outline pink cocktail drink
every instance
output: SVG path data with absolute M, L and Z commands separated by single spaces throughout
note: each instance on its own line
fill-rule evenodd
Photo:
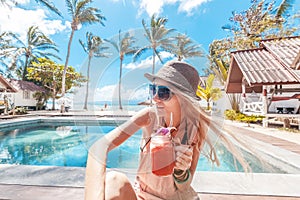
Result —
M 158 176 L 164 176 L 169 175 L 173 173 L 173 169 L 175 165 L 175 155 L 174 148 L 172 142 L 168 136 L 156 136 L 152 138 L 152 139 L 150 147 L 151 151 L 152 169 L 152 173 Z

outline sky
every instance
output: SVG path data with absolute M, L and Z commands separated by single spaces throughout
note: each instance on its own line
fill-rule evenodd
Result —
M 94 0 L 91 6 L 96 7 L 101 10 L 101 14 L 105 16 L 104 27 L 99 24 L 80 26 L 78 31 L 76 31 L 73 40 L 69 64 L 86 75 L 87 55 L 79 43 L 79 39 L 86 42 L 85 37 L 87 31 L 99 36 L 104 39 L 115 39 L 119 31 L 133 33 L 138 40 L 137 44 L 143 46 L 147 43 L 143 35 L 142 22 L 143 18 L 149 25 L 150 17 L 154 14 L 168 19 L 167 28 L 172 28 L 176 29 L 176 33 L 183 33 L 188 35 L 195 43 L 200 44 L 207 55 L 209 45 L 213 40 L 224 38 L 230 34 L 222 29 L 221 27 L 229 23 L 232 11 L 240 12 L 249 8 L 251 4 L 251 0 L 101 0 Z M 18 34 L 25 39 L 26 32 L 30 26 L 36 25 L 56 43 L 60 50 L 59 55 L 62 59 L 59 63 L 64 64 L 67 51 L 67 47 L 71 29 L 70 26 L 71 18 L 66 9 L 65 1 L 61 0 L 53 0 L 54 5 L 63 13 L 63 19 L 34 1 L 26 0 L 18 0 L 20 6 L 9 9 L 0 5 L 0 31 L 11 31 Z M 93 58 L 92 62 L 90 87 L 91 87 L 90 101 L 109 101 L 117 97 L 117 88 L 119 69 L 119 62 L 117 53 L 111 48 L 110 58 Z M 125 59 L 122 81 L 122 96 L 126 101 L 147 98 L 146 86 L 148 82 L 143 75 L 146 72 L 151 72 L 152 57 L 147 53 L 134 63 L 130 58 Z M 201 75 L 203 73 L 203 69 L 207 67 L 207 62 L 206 58 L 200 58 L 189 62 L 195 66 Z M 300 0 L 295 0 L 293 11 L 300 10 Z M 167 59 L 172 59 L 168 53 L 163 53 L 161 56 Z M 77 95 L 82 96 L 84 89 L 77 91 Z M 160 68 L 161 64 L 158 61 L 156 70 Z

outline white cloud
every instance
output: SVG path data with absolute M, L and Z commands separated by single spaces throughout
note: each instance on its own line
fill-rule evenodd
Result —
M 107 85 L 100 88 L 96 88 L 94 96 L 94 100 L 97 101 L 106 101 L 111 102 L 109 101 L 114 101 L 118 100 L 118 85 L 116 84 L 114 85 Z M 146 86 L 145 87 L 135 88 L 127 88 L 124 86 L 122 86 L 122 99 L 123 101 L 134 100 L 144 100 L 148 98 L 148 90 Z
M 150 56 L 145 59 L 139 62 L 140 63 L 136 62 L 134 63 L 132 62 L 128 64 L 123 66 L 123 68 L 128 69 L 132 69 L 130 70 L 137 69 L 142 69 L 151 68 L 153 64 L 153 61 L 152 56 Z M 172 54 L 168 52 L 163 51 L 159 53 L 159 54 L 162 60 L 169 58 L 173 58 L 174 57 L 173 54 Z M 155 60 L 155 64 L 159 64 L 160 62 L 159 58 L 156 56 Z
M 149 16 L 153 16 L 151 15 L 156 14 L 162 13 L 164 5 L 172 5 L 178 3 L 179 3 L 178 12 L 184 12 L 188 14 L 188 15 L 192 15 L 194 10 L 200 6 L 204 3 L 211 1 L 209 0 L 150 0 L 140 0 L 140 3 L 139 8 L 140 6 L 139 12 L 139 16 L 142 12 L 146 11 Z
M 180 4 L 178 10 L 180 12 L 185 12 L 189 15 L 191 15 L 193 10 L 200 6 L 200 5 L 204 3 L 209 2 L 209 0 L 180 0 Z
M 118 94 L 115 94 L 117 89 L 117 85 L 107 85 L 101 88 L 97 88 L 95 91 L 94 98 L 95 101 L 112 101 L 114 94 L 116 96 Z M 114 99 L 115 98 L 117 97 L 114 97 Z
M 70 29 L 70 24 L 68 23 L 63 24 L 62 20 L 49 20 L 46 15 L 46 11 L 41 9 L 33 10 L 27 10 L 16 7 L 9 9 L 4 6 L 0 6 L 0 32 L 6 31 L 10 31 L 20 35 L 24 39 L 27 31 L 30 26 L 38 26 L 41 31 L 47 35 L 51 35 Z
M 138 14 L 141 14 L 141 12 L 146 11 L 150 17 L 151 16 L 154 14 L 157 14 L 162 12 L 162 8 L 163 8 L 165 2 L 163 1 L 165 0 L 150 0 L 152 1 L 146 0 L 141 0 L 140 5 L 140 11 L 139 9 L 140 13 Z
M 173 58 L 174 56 L 174 55 L 170 53 L 165 51 L 163 51 L 159 52 L 160 57 L 163 59 L 163 60 L 169 58 Z
M 144 69 L 152 67 L 152 57 L 147 57 L 147 58 L 138 63 L 137 62 L 133 63 L 135 62 L 128 63 L 130 64 L 124 65 L 125 70 L 126 69 L 131 69 L 131 70 L 139 68 L 140 69 Z

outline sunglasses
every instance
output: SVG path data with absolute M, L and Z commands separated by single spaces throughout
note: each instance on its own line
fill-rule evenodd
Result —
M 149 91 L 152 99 L 155 95 L 157 95 L 158 99 L 162 101 L 168 101 L 172 98 L 173 94 L 168 87 L 164 86 L 161 86 L 153 84 L 149 84 Z

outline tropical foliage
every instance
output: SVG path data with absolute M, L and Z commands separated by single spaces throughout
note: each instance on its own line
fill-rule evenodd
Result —
M 13 51 L 12 40 L 14 34 L 10 32 L 2 32 L 0 36 L 0 65 L 4 67 L 4 69 L 8 69 L 9 68 L 9 64 L 7 63 L 8 59 L 7 59 L 12 51 Z M 10 73 L 8 72 L 6 72 L 1 69 L 0 72 L 7 75 L 7 77 L 10 77 Z
M 33 96 L 36 100 L 36 109 L 38 110 L 42 110 L 45 105 L 46 107 L 47 100 L 51 97 L 51 93 L 47 92 L 43 92 L 39 91 L 37 93 L 36 91 L 33 95 Z
M 228 64 L 230 56 L 230 52 L 236 50 L 242 50 L 247 49 L 254 48 L 258 47 L 259 43 L 262 39 L 274 38 L 279 37 L 290 36 L 297 30 L 297 26 L 293 26 L 292 22 L 288 20 L 293 17 L 287 17 L 287 10 L 292 6 L 292 1 L 288 0 L 283 0 L 279 7 L 277 8 L 274 7 L 274 2 L 269 2 L 269 3 L 264 0 L 258 1 L 253 1 L 251 6 L 248 10 L 240 12 L 233 12 L 230 20 L 231 24 L 228 24 L 222 27 L 223 29 L 231 32 L 232 37 L 225 38 L 220 40 L 216 40 L 211 43 L 210 48 L 210 54 L 213 59 L 220 58 Z
M 164 50 L 165 49 L 173 54 L 177 57 L 178 61 L 182 61 L 182 59 L 185 59 L 191 57 L 203 57 L 204 55 L 204 53 L 201 48 L 201 45 L 197 44 L 194 43 L 187 35 L 183 34 L 178 34 L 178 35 L 174 37 L 174 42 L 169 44 L 167 45 L 169 46 L 164 46 Z
M 73 0 L 66 0 L 66 3 L 68 10 L 69 13 L 72 18 L 71 27 L 71 33 L 69 38 L 68 47 L 62 78 L 62 83 L 61 96 L 64 97 L 66 90 L 65 84 L 66 80 L 66 76 L 67 68 L 71 50 L 71 46 L 73 38 L 75 31 L 77 31 L 80 24 L 83 25 L 90 24 L 99 23 L 104 26 L 104 25 L 103 21 L 107 19 L 102 15 L 101 14 L 99 9 L 94 7 L 89 7 L 89 4 L 92 3 L 92 0 L 79 0 L 81 1 Z M 61 112 L 64 112 L 64 107 L 62 106 Z
M 264 117 L 265 116 L 255 115 L 248 115 L 238 112 L 240 111 L 232 110 L 226 110 L 224 113 L 226 119 L 234 121 L 244 122 L 248 124 L 249 127 L 251 123 L 263 122 L 262 121 Z
M 127 31 L 122 37 L 121 30 L 119 30 L 118 38 L 117 41 L 113 39 L 111 40 L 105 40 L 108 42 L 116 49 L 119 55 L 120 62 L 119 73 L 118 93 L 119 95 L 119 109 L 122 110 L 121 90 L 122 71 L 123 65 L 123 61 L 125 56 L 128 55 L 134 55 L 137 51 L 137 47 L 133 46 L 136 40 L 135 40 L 134 36 L 130 35 Z
M 206 100 L 207 104 L 207 108 L 205 109 L 210 110 L 211 108 L 210 103 L 211 101 L 215 101 L 219 99 L 222 96 L 221 91 L 221 90 L 222 89 L 213 87 L 213 84 L 215 77 L 213 74 L 210 74 L 205 82 L 205 86 L 204 87 L 198 86 L 197 95 L 198 96 L 203 99 Z
M 61 94 L 62 82 L 62 76 L 64 68 L 64 65 L 60 64 L 58 64 L 55 62 L 49 59 L 45 58 L 39 58 L 37 62 L 33 62 L 30 67 L 27 68 L 28 72 L 27 77 L 28 79 L 36 82 L 43 86 L 44 88 L 50 92 L 53 104 L 52 107 L 54 110 L 55 100 L 57 98 L 59 98 L 58 94 Z M 85 80 L 83 76 L 77 72 L 75 70 L 73 67 L 69 66 L 67 69 L 66 78 L 66 83 L 65 81 L 67 91 L 69 90 L 73 87 L 80 86 Z
M 169 48 L 171 43 L 172 43 L 173 39 L 170 35 L 175 29 L 169 29 L 165 27 L 165 26 L 167 22 L 167 18 L 161 17 L 155 18 L 155 15 L 152 15 L 150 23 L 150 27 L 147 25 L 144 19 L 142 20 L 142 24 L 145 32 L 145 36 L 149 43 L 148 45 L 142 47 L 136 52 L 134 56 L 134 60 L 147 50 L 152 49 L 152 60 L 153 58 L 152 74 L 156 73 L 155 72 L 155 59 L 156 55 L 160 60 L 162 62 L 163 62 L 159 54 L 160 49 Z
M 230 52 L 237 50 L 241 50 L 255 48 L 259 47 L 259 42 L 264 39 L 287 36 L 291 36 L 297 29 L 297 27 L 293 25 L 289 19 L 294 18 L 288 16 L 287 13 L 289 9 L 292 5 L 293 1 L 289 0 L 283 0 L 279 7 L 275 8 L 274 2 L 267 2 L 264 0 L 259 1 L 253 0 L 250 8 L 244 11 L 240 12 L 233 11 L 230 19 L 230 23 L 222 27 L 225 30 L 230 31 L 232 36 L 218 40 L 214 40 L 209 47 L 209 58 L 211 63 L 210 66 L 211 70 L 219 79 L 221 83 L 225 83 L 227 78 L 227 73 L 230 63 Z M 240 97 L 238 93 L 233 95 L 228 95 L 231 101 L 232 109 L 239 110 L 238 106 Z
M 88 104 L 89 87 L 90 75 L 90 71 L 91 61 L 94 56 L 97 57 L 108 57 L 108 53 L 105 53 L 105 51 L 109 48 L 104 46 L 103 47 L 103 42 L 99 36 L 96 36 L 91 33 L 92 32 L 87 32 L 86 35 L 86 43 L 85 43 L 81 40 L 79 40 L 80 43 L 84 50 L 88 55 L 87 77 L 86 89 L 85 100 L 83 109 L 87 110 L 88 108 L 87 104 Z
M 26 42 L 23 41 L 19 36 L 12 34 L 9 35 L 14 37 L 11 39 L 16 41 L 9 47 L 5 49 L 5 56 L 12 58 L 9 60 L 10 64 L 7 69 L 11 71 L 16 71 L 16 75 L 23 80 L 26 80 L 27 69 L 29 65 L 32 61 L 36 61 L 36 59 L 42 57 L 49 58 L 53 58 L 60 59 L 57 54 L 59 50 L 54 42 L 47 36 L 39 30 L 37 26 L 30 26 L 27 32 Z

